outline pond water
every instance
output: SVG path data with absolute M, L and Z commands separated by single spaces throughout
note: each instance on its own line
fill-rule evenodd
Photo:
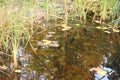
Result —
M 59 26 L 52 27 L 48 27 L 49 29 L 44 32 L 40 33 L 41 29 L 41 28 L 36 31 L 31 40 L 32 47 L 31 49 L 30 44 L 25 50 L 26 52 L 24 53 L 28 53 L 33 56 L 28 60 L 27 60 L 20 62 L 21 64 L 20 70 L 22 70 L 22 72 L 16 75 L 19 76 L 16 80 L 62 80 L 94 80 L 94 78 L 90 71 L 88 70 L 90 69 L 97 66 L 101 65 L 109 67 L 115 70 L 117 70 L 117 73 L 120 73 L 120 69 L 119 71 L 120 66 L 119 62 L 120 57 L 116 57 L 120 55 L 119 51 L 120 43 L 119 39 L 120 39 L 119 33 L 115 33 L 113 32 L 109 33 L 105 33 L 104 30 L 100 30 L 95 28 L 97 25 L 84 24 L 74 25 L 71 24 L 72 29 L 71 29 L 67 31 L 61 31 L 61 27 Z M 57 47 L 53 46 L 46 45 L 42 46 L 37 44 L 43 40 L 47 40 L 57 42 Z M 48 37 L 46 39 L 46 35 L 50 34 L 47 32 L 55 32 L 54 34 L 50 33 L 54 36 Z
M 76 27 L 74 24 L 74 26 L 71 30 L 67 31 L 61 31 L 61 27 L 58 26 L 58 27 L 50 30 L 55 32 L 55 33 L 53 37 L 49 38 L 46 40 L 56 41 L 58 42 L 60 46 L 56 48 L 48 46 L 36 46 L 36 45 L 40 40 L 41 42 L 41 36 L 43 40 L 47 38 L 45 38 L 46 34 L 50 31 L 46 31 L 43 37 L 43 34 L 38 34 L 34 36 L 33 44 L 34 43 L 35 45 L 32 47 L 34 47 L 36 51 L 36 55 L 34 55 L 34 58 L 32 64 L 31 62 L 31 67 L 39 73 L 42 74 L 47 74 L 47 76 L 48 80 L 90 80 L 92 77 L 89 71 L 90 68 L 95 67 L 100 65 L 105 58 L 106 57 L 110 57 L 116 54 L 117 54 L 116 48 L 119 46 L 119 33 L 105 33 L 104 31 L 93 28 L 94 26 L 90 27 L 87 25 L 82 25 L 82 27 Z M 29 53 L 31 53 L 30 49 L 28 49 Z M 105 63 L 104 61 L 103 65 Z

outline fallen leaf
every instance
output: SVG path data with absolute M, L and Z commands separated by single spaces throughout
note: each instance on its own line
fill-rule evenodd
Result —
M 49 40 L 43 40 L 43 44 L 46 45 L 48 45 L 52 42 Z
M 53 35 L 52 34 L 48 34 L 44 37 L 48 39 L 49 38 L 53 37 Z
M 20 73 L 23 72 L 19 69 L 15 70 L 16 73 Z
M 107 72 L 103 70 L 99 67 L 95 67 L 88 70 L 93 71 L 94 71 L 98 74 L 102 76 L 104 76 L 108 73 Z
M 97 72 L 98 74 L 102 76 L 104 76 L 108 73 L 107 72 L 101 69 L 98 71 Z
M 103 30 L 108 29 L 107 27 L 99 26 L 95 28 Z
M 71 29 L 71 27 L 65 27 L 61 30 L 64 31 L 66 31 Z
M 114 29 L 113 27 L 113 32 L 120 32 L 120 30 Z
M 0 66 L 0 67 L 1 70 L 5 70 L 9 67 L 5 66 Z
M 74 25 L 79 26 L 81 24 L 76 24 Z
M 96 20 L 93 22 L 100 24 L 101 22 L 97 20 Z
M 67 27 L 67 25 L 66 24 L 62 24 L 61 27 Z
M 48 32 L 48 34 L 52 35 L 56 33 L 54 32 Z
M 112 32 L 108 31 L 103 31 L 106 33 L 110 34 Z
M 49 44 L 49 46 L 54 47 L 59 47 L 59 44 Z

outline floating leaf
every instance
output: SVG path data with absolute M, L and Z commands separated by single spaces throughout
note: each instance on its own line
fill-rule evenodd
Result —
M 52 42 L 49 40 L 43 40 L 39 42 L 38 41 L 37 46 L 47 46 Z
M 1 70 L 5 70 L 9 67 L 5 66 L 0 66 L 0 67 Z
M 59 47 L 59 45 L 57 41 L 44 40 L 40 42 L 39 41 L 37 45 L 40 46 L 48 46 L 55 47 Z
M 81 24 L 76 24 L 74 25 L 79 26 Z
M 67 24 L 64 24 L 60 25 L 63 27 L 62 31 L 70 30 L 71 28 L 72 27 L 65 25 Z
M 100 68 L 97 72 L 99 75 L 104 76 L 108 73 L 107 72 L 101 69 Z
M 51 34 L 47 34 L 45 38 L 47 39 L 53 37 L 53 35 Z
M 113 32 L 120 32 L 120 30 L 114 29 L 113 27 Z
M 99 26 L 95 28 L 103 30 L 108 29 L 107 27 Z
M 94 71 L 98 74 L 102 76 L 104 76 L 108 73 L 107 72 L 103 70 L 99 67 L 95 67 L 88 70 L 93 71 Z
M 54 47 L 59 47 L 59 44 L 49 44 L 49 46 Z
M 108 31 L 103 31 L 106 33 L 110 34 L 112 32 Z
M 61 30 L 64 31 L 66 31 L 71 29 L 71 27 L 65 27 Z
M 43 44 L 46 45 L 48 45 L 52 42 L 49 40 L 43 40 Z
M 20 73 L 23 72 L 19 69 L 15 70 L 16 73 Z
M 62 24 L 61 27 L 65 27 L 64 28 L 68 26 L 66 24 Z
M 56 33 L 54 32 L 48 32 L 48 34 L 52 35 Z
M 96 20 L 93 22 L 100 24 L 101 22 L 97 20 Z

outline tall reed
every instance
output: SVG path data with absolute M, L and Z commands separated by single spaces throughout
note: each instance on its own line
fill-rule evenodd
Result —
M 115 0 L 115 2 L 111 10 L 112 21 L 112 25 L 113 24 L 115 28 L 119 27 L 120 21 L 120 1 L 119 0 Z
M 75 10 L 77 11 L 75 11 L 77 15 L 79 15 L 81 19 L 84 18 L 82 19 L 86 20 L 86 11 L 85 13 L 86 6 L 86 2 L 88 1 L 80 0 L 75 0 Z
M 14 68 L 17 68 L 18 65 L 17 60 L 18 49 L 20 45 L 21 40 L 23 43 L 25 39 L 26 40 L 29 40 L 30 38 L 30 27 L 27 25 L 29 25 L 29 21 L 27 21 L 26 11 L 23 9 L 21 7 L 20 2 L 19 4 L 15 1 L 11 2 L 5 2 L 5 3 L 1 8 L 0 6 L 0 11 L 2 12 L 0 16 L 0 34 L 1 32 L 0 38 L 0 42 L 1 42 L 3 47 L 3 51 L 4 51 L 9 54 L 13 55 Z

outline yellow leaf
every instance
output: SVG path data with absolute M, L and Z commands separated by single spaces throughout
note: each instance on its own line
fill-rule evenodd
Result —
M 107 27 L 99 26 L 95 28 L 103 30 L 108 29 Z
M 108 31 L 103 31 L 106 33 L 110 34 L 112 32 Z
M 107 73 L 107 72 L 100 69 L 97 73 L 101 75 L 101 76 L 105 76 Z
M 79 26 L 81 24 L 76 24 L 74 25 Z
M 65 27 L 64 28 L 69 26 L 65 25 L 67 24 L 62 24 L 61 27 Z
M 22 71 L 18 69 L 19 70 L 15 70 L 16 73 L 21 73 Z
M 66 31 L 71 29 L 71 27 L 65 27 L 61 30 L 64 31 Z
M 114 29 L 113 27 L 113 32 L 120 32 L 120 30 Z
M 48 45 L 52 42 L 48 40 L 47 40 L 43 40 L 43 44 L 46 45 Z
M 97 20 L 95 20 L 95 23 L 99 23 L 100 25 L 101 22 Z

